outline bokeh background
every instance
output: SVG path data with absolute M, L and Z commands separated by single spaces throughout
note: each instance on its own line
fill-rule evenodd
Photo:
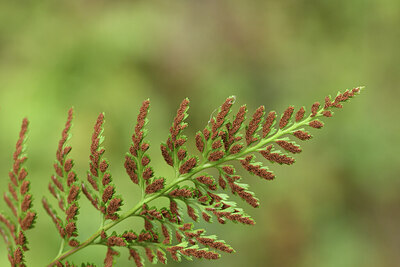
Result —
M 263 104 L 267 109 L 282 112 L 290 103 L 300 108 L 342 90 L 360 85 L 367 86 L 363 94 L 335 114 L 322 130 L 314 131 L 315 139 L 303 144 L 304 152 L 297 156 L 296 164 L 289 167 L 272 166 L 278 178 L 272 182 L 266 182 L 249 175 L 244 177 L 263 204 L 256 210 L 239 201 L 258 222 L 254 227 L 231 224 L 222 225 L 217 224 L 207 225 L 208 233 L 215 233 L 234 247 L 238 252 L 214 262 L 202 260 L 180 263 L 175 266 L 269 266 L 273 267 L 346 266 L 400 266 L 400 228 L 399 132 L 400 34 L 400 0 L 364 0 L 196 1 L 45 1 L 0 1 L 0 162 L 2 191 L 6 190 L 13 151 L 22 118 L 28 116 L 31 123 L 28 152 L 28 163 L 35 207 L 39 213 L 37 227 L 28 234 L 31 250 L 26 255 L 29 266 L 45 266 L 57 253 L 60 242 L 54 226 L 40 205 L 42 194 L 46 195 L 57 145 L 69 107 L 74 106 L 76 113 L 71 144 L 78 174 L 83 179 L 88 168 L 89 143 L 93 125 L 99 112 L 106 112 L 105 145 L 118 192 L 125 196 L 125 210 L 139 199 L 139 192 L 124 172 L 123 163 L 139 107 L 143 99 L 150 98 L 152 103 L 148 137 L 153 146 L 150 150 L 157 175 L 170 176 L 171 171 L 162 160 L 158 144 L 166 139 L 169 127 L 180 101 L 186 96 L 191 99 L 188 135 L 192 142 L 195 132 L 207 123 L 210 113 L 230 95 L 237 95 L 237 106 L 247 103 L 251 112 Z M 82 209 L 78 226 L 82 240 L 97 229 L 100 221 L 86 199 L 81 198 Z M 74 262 L 90 261 L 102 265 L 106 248 L 94 246 L 71 257 Z M 0 266 L 8 266 L 5 246 L 0 244 Z M 117 266 L 134 266 L 123 251 Z M 131 221 L 120 227 L 140 227 L 139 222 Z

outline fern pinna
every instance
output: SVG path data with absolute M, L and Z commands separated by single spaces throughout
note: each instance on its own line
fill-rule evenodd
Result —
M 45 197 L 42 201 L 43 206 L 52 219 L 61 238 L 61 246 L 58 256 L 47 266 L 77 266 L 65 260 L 71 255 L 90 245 L 100 245 L 107 248 L 103 266 L 113 266 L 121 249 L 128 249 L 131 260 L 138 266 L 143 266 L 147 257 L 148 262 L 166 264 L 168 256 L 176 261 L 180 261 L 182 257 L 187 259 L 200 258 L 211 260 L 218 259 L 221 252 L 233 253 L 234 249 L 214 235 L 208 235 L 205 230 L 196 228 L 196 222 L 203 220 L 209 223 L 216 221 L 223 224 L 229 221 L 253 226 L 254 221 L 235 201 L 229 198 L 228 192 L 240 198 L 252 207 L 259 207 L 259 201 L 236 170 L 237 166 L 262 179 L 271 180 L 275 178 L 274 173 L 266 166 L 266 162 L 289 165 L 296 162 L 292 155 L 303 151 L 294 139 L 305 141 L 312 137 L 306 127 L 321 129 L 324 125 L 320 118 L 333 116 L 332 109 L 341 108 L 343 103 L 361 92 L 361 87 L 338 93 L 334 100 L 327 96 L 323 105 L 315 101 L 307 114 L 304 106 L 299 109 L 289 106 L 280 117 L 273 111 L 266 114 L 264 106 L 259 107 L 249 118 L 246 124 L 247 109 L 245 105 L 241 106 L 232 117 L 230 113 L 236 97 L 228 97 L 205 127 L 195 135 L 194 141 L 198 152 L 192 154 L 185 145 L 188 139 L 184 133 L 189 106 L 189 99 L 184 99 L 179 107 L 166 140 L 160 147 L 161 153 L 166 163 L 172 167 L 175 173 L 174 177 L 158 176 L 151 166 L 151 161 L 148 152 L 150 145 L 146 140 L 150 100 L 144 101 L 140 109 L 132 137 L 132 142 L 125 157 L 124 167 L 131 181 L 140 187 L 141 195 L 140 201 L 135 205 L 131 205 L 124 214 L 120 212 L 123 202 L 122 196 L 118 195 L 109 170 L 109 163 L 105 158 L 105 148 L 101 145 L 104 139 L 103 135 L 104 113 L 100 114 L 95 124 L 90 151 L 89 170 L 84 181 L 80 180 L 73 170 L 73 161 L 68 157 L 71 147 L 67 145 L 72 124 L 73 110 L 69 111 L 67 120 L 56 154 L 55 173 L 51 178 L 49 189 L 56 200 L 57 208 L 53 208 Z M 1 225 L 0 232 L 8 246 L 10 262 L 14 266 L 23 266 L 23 252 L 27 249 L 24 231 L 31 227 L 35 216 L 34 212 L 30 210 L 31 196 L 24 187 L 29 188 L 29 182 L 25 181 L 26 172 L 21 171 L 20 163 L 24 161 L 25 157 L 20 156 L 22 141 L 18 141 L 14 169 L 11 174 L 10 193 L 5 195 L 5 200 L 18 220 L 15 222 L 4 215 L 0 216 Z M 81 191 L 102 216 L 100 227 L 88 240 L 80 241 L 76 224 L 79 210 L 78 199 Z M 111 231 L 114 226 L 131 217 L 143 219 L 143 228 L 121 232 Z M 162 197 L 169 201 L 168 207 L 153 207 L 151 201 Z M 24 139 L 26 129 L 22 130 L 20 140 Z M 265 162 L 258 162 L 257 159 L 265 158 Z M 82 264 L 82 266 L 96 266 L 93 264 Z
M 24 165 L 24 164 L 27 159 L 25 152 L 26 149 L 25 144 L 29 121 L 25 118 L 22 123 L 19 138 L 16 144 L 16 149 L 13 155 L 14 163 L 12 169 L 9 173 L 10 182 L 8 186 L 9 191 L 4 194 L 4 199 L 12 214 L 12 217 L 7 217 L 4 212 L 0 212 L 0 232 L 6 244 L 8 252 L 8 256 L 11 266 L 25 266 L 24 252 L 28 250 L 28 243 L 25 232 L 33 227 L 36 217 L 36 213 L 32 208 L 32 196 L 30 193 L 30 182 L 27 177 L 28 173 Z

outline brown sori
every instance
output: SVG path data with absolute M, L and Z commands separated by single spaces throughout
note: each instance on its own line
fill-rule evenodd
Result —
M 232 122 L 233 123 L 228 123 L 226 124 L 228 132 L 227 145 L 226 150 L 228 150 L 233 143 L 241 140 L 243 138 L 239 137 L 238 139 L 237 135 L 238 131 L 242 128 L 243 123 L 246 117 L 247 109 L 245 105 L 244 105 L 240 107 L 240 108 Z
M 249 123 L 248 127 L 247 127 L 245 136 L 246 138 L 246 142 L 248 146 L 258 140 L 258 138 L 259 137 L 255 136 L 256 131 L 258 131 L 264 115 L 264 106 L 260 106 L 255 112 L 252 119 Z
M 289 122 L 294 110 L 294 107 L 290 106 L 285 110 L 285 112 L 283 114 L 279 123 L 279 126 L 281 129 L 285 127 Z
M 271 145 L 267 147 L 267 149 L 260 151 L 263 157 L 270 161 L 279 163 L 280 164 L 284 164 L 289 165 L 293 164 L 295 160 L 294 159 L 283 154 L 275 153 L 271 153 L 272 145 Z
M 212 135 L 211 138 L 213 139 L 217 138 L 218 135 L 219 137 L 219 131 L 220 129 L 223 125 L 227 116 L 229 113 L 234 101 L 234 97 L 230 97 L 225 100 L 225 101 L 221 106 L 219 111 L 216 117 L 211 120 L 212 124 L 211 131 Z
M 259 165 L 253 164 L 251 162 L 254 156 L 250 155 L 245 158 L 245 159 L 240 161 L 242 165 L 245 169 L 251 173 L 256 175 L 267 180 L 271 180 L 274 179 L 275 175 Z

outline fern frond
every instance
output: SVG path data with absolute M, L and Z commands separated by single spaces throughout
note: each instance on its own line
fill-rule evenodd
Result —
M 120 217 L 117 213 L 122 205 L 122 198 L 116 194 L 115 186 L 112 181 L 112 176 L 108 169 L 109 167 L 109 161 L 104 157 L 105 149 L 102 145 L 104 138 L 103 134 L 104 130 L 104 113 L 100 113 L 94 126 L 94 131 L 92 135 L 92 141 L 90 149 L 90 157 L 89 170 L 87 174 L 87 180 L 94 191 L 90 190 L 88 186 L 82 183 L 82 189 L 89 200 L 93 205 L 97 209 L 103 214 L 103 219 L 102 226 L 105 220 L 109 219 L 115 221 Z M 113 255 L 111 251 L 109 255 Z
M 88 186 L 82 183 L 82 190 L 93 206 L 103 214 L 103 219 L 102 226 L 107 219 L 115 221 L 120 217 L 117 213 L 122 205 L 122 198 L 116 194 L 115 186 L 112 180 L 112 176 L 108 169 L 109 167 L 109 161 L 104 157 L 105 149 L 102 145 L 104 138 L 103 134 L 104 130 L 104 113 L 101 113 L 97 118 L 92 136 L 92 143 L 90 149 L 90 157 L 89 170 L 87 174 L 87 180 L 91 185 L 93 190 L 90 190 Z M 110 251 L 110 258 L 113 254 Z
M 137 117 L 137 122 L 135 126 L 133 135 L 132 136 L 132 143 L 129 152 L 126 156 L 125 165 L 126 170 L 132 181 L 133 182 L 141 187 L 143 193 L 145 189 L 145 185 L 148 185 L 150 181 L 149 181 L 153 176 L 153 172 L 152 168 L 148 166 L 150 162 L 150 158 L 147 153 L 146 153 L 150 146 L 148 142 L 144 142 L 144 138 L 145 138 L 147 134 L 147 130 L 145 127 L 148 122 L 147 116 L 149 111 L 150 103 L 151 101 L 147 100 L 142 103 L 143 104 Z
M 50 216 L 58 231 L 62 239 L 60 251 L 64 250 L 64 244 L 68 244 L 73 247 L 79 246 L 79 241 L 75 238 L 78 236 L 77 227 L 77 216 L 79 212 L 79 205 L 78 201 L 80 192 L 80 186 L 78 181 L 76 172 L 73 170 L 74 160 L 68 156 L 72 149 L 67 143 L 71 137 L 70 131 L 72 127 L 73 115 L 73 109 L 71 108 L 68 112 L 68 117 L 64 129 L 63 129 L 56 153 L 56 160 L 54 164 L 54 169 L 55 173 L 51 177 L 52 182 L 49 183 L 48 188 L 50 192 L 56 200 L 58 204 L 58 210 L 52 207 L 49 201 L 44 197 L 42 200 L 42 204 L 46 212 Z M 64 213 L 65 219 L 61 219 L 61 215 L 57 213 Z
M 333 101 L 328 96 L 323 107 L 318 101 L 311 105 L 309 114 L 303 106 L 297 112 L 293 106 L 289 106 L 279 117 L 275 111 L 266 112 L 264 106 L 259 106 L 246 124 L 247 107 L 242 105 L 234 116 L 230 116 L 236 97 L 228 97 L 202 131 L 196 132 L 195 145 L 202 156 L 198 157 L 190 154 L 185 145 L 188 139 L 182 131 L 188 126 L 185 121 L 188 116 L 189 100 L 185 98 L 180 105 L 174 119 L 166 142 L 161 144 L 161 153 L 166 163 L 175 169 L 175 177 L 155 177 L 148 153 L 149 143 L 145 141 L 147 118 L 150 104 L 149 100 L 144 101 L 138 115 L 130 149 L 125 158 L 125 169 L 131 180 L 141 188 L 142 195 L 140 201 L 128 211 L 122 214 L 116 215 L 123 197 L 114 197 L 115 187 L 107 170 L 109 163 L 103 158 L 104 148 L 100 146 L 102 141 L 104 114 L 99 116 L 92 139 L 90 171 L 87 178 L 93 189 L 82 185 L 82 190 L 92 204 L 105 215 L 105 219 L 112 219 L 107 223 L 103 222 L 99 230 L 75 248 L 61 254 L 48 266 L 53 266 L 70 255 L 92 244 L 102 245 L 108 248 L 104 261 L 105 266 L 112 266 L 120 248 L 128 249 L 130 257 L 137 266 L 143 266 L 146 257 L 150 263 L 167 263 L 167 254 L 175 261 L 179 261 L 183 258 L 190 260 L 194 258 L 219 259 L 219 252 L 233 253 L 234 249 L 214 235 L 205 235 L 205 229 L 195 229 L 194 224 L 187 223 L 188 217 L 196 223 L 201 218 L 211 223 L 214 219 L 223 225 L 229 221 L 254 226 L 254 221 L 226 192 L 240 198 L 252 207 L 259 207 L 259 200 L 250 189 L 248 185 L 229 162 L 236 162 L 249 173 L 265 180 L 273 180 L 275 175 L 268 165 L 274 164 L 291 165 L 296 161 L 293 156 L 303 151 L 301 146 L 291 138 L 295 137 L 302 141 L 312 139 L 307 127 L 319 129 L 323 127 L 322 117 L 328 118 L 332 116 L 332 109 L 341 108 L 342 104 L 359 93 L 361 88 L 355 88 L 338 94 Z M 133 217 L 143 220 L 143 227 L 118 233 L 108 231 L 120 222 Z M 169 199 L 169 207 L 148 206 L 150 202 L 161 197 Z M 54 182 L 53 190 L 57 196 L 65 185 Z M 53 220 L 60 229 L 66 228 L 54 215 Z M 208 169 L 216 169 L 218 174 L 214 176 Z M 0 221 L 7 221 L 0 216 Z M 49 205 L 48 209 L 53 213 Z
M 24 166 L 27 159 L 26 153 L 26 143 L 29 120 L 23 119 L 21 128 L 13 157 L 14 162 L 11 171 L 9 172 L 10 182 L 8 185 L 9 192 L 4 193 L 3 197 L 13 216 L 11 217 L 6 216 L 4 212 L 0 212 L 0 233 L 6 244 L 8 253 L 8 258 L 10 262 L 11 266 L 25 266 L 24 252 L 28 250 L 28 242 L 26 236 L 26 231 L 33 228 L 36 217 L 36 213 L 32 208 L 32 202 L 33 198 L 30 192 L 30 182 L 27 177 L 28 173 Z
M 185 145 L 187 138 L 183 133 L 183 130 L 189 125 L 184 121 L 188 116 L 187 112 L 189 108 L 189 101 L 187 98 L 182 101 L 175 117 L 172 125 L 170 129 L 170 134 L 166 142 L 161 144 L 161 151 L 164 158 L 167 164 L 175 168 L 175 170 L 179 170 L 180 175 L 188 172 L 197 165 L 197 157 L 188 157 L 187 149 Z M 176 176 L 178 176 L 178 172 L 176 171 Z

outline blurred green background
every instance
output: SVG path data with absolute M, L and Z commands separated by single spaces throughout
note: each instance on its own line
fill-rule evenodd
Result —
M 59 241 L 56 229 L 41 207 L 41 195 L 46 194 L 57 146 L 68 108 L 74 105 L 76 113 L 71 144 L 78 174 L 83 179 L 88 168 L 89 144 L 93 125 L 99 112 L 106 112 L 106 156 L 111 160 L 111 170 L 119 192 L 125 196 L 125 210 L 139 199 L 139 192 L 125 173 L 123 164 L 140 103 L 148 97 L 152 102 L 148 137 L 153 145 L 150 151 L 157 175 L 169 176 L 171 171 L 162 160 L 158 144 L 167 138 L 169 127 L 180 101 L 185 97 L 192 99 L 187 135 L 192 143 L 196 131 L 207 123 L 210 113 L 230 95 L 237 95 L 237 106 L 247 103 L 251 112 L 263 104 L 269 110 L 283 111 L 289 104 L 309 106 L 315 101 L 345 89 L 365 84 L 366 90 L 326 123 L 326 127 L 314 133 L 316 138 L 303 144 L 304 152 L 297 156 L 296 164 L 289 167 L 272 166 L 278 178 L 272 182 L 266 182 L 249 175 L 243 175 L 261 201 L 260 209 L 252 209 L 236 198 L 258 222 L 253 228 L 231 223 L 207 225 L 208 233 L 215 233 L 234 247 L 238 253 L 223 256 L 219 261 L 196 260 L 192 263 L 184 262 L 178 266 L 272 266 L 288 267 L 329 266 L 400 266 L 400 234 L 399 125 L 398 121 L 400 92 L 397 86 L 400 82 L 400 0 L 354 0 L 208 1 L 0 1 L 0 165 L 2 176 L 0 186 L 5 192 L 14 148 L 22 118 L 27 115 L 31 121 L 28 152 L 29 156 L 28 167 L 39 218 L 36 228 L 28 233 L 31 250 L 26 255 L 29 266 L 44 266 L 58 253 Z M 83 197 L 79 227 L 82 240 L 99 227 L 98 216 Z M 71 257 L 74 262 L 91 261 L 102 265 L 106 249 L 97 247 L 82 251 Z M 133 266 L 124 250 L 116 266 Z M 8 266 L 5 246 L 0 244 L 0 266 Z M 138 222 L 132 221 L 120 227 L 139 227 Z

